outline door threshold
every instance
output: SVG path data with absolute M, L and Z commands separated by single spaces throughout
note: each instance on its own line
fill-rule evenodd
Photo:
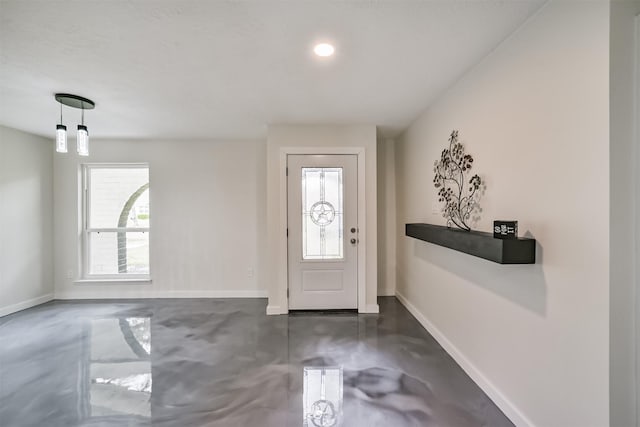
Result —
M 315 309 L 311 310 L 309 309 L 295 310 L 289 309 L 289 316 L 358 316 L 358 309 Z

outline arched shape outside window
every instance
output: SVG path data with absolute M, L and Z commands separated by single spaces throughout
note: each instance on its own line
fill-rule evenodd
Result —
M 118 224 L 118 228 L 126 228 L 132 208 L 143 193 L 149 189 L 149 183 L 147 182 L 135 191 L 128 199 L 125 203 L 119 217 Z M 127 264 L 127 233 L 124 231 L 119 231 L 117 234 L 118 262 L 118 273 L 128 273 Z

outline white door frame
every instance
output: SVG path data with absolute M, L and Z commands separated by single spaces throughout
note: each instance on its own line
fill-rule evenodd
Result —
M 287 208 L 288 200 L 286 168 L 287 168 L 287 155 L 311 155 L 315 154 L 326 155 L 336 155 L 353 154 L 357 156 L 358 178 L 357 198 L 359 238 L 357 268 L 358 312 L 366 313 L 366 247 L 367 237 L 365 212 L 366 208 L 365 189 L 366 185 L 365 164 L 365 147 L 281 147 L 279 155 L 279 182 L 280 190 L 279 213 L 279 232 L 280 238 L 278 246 L 279 256 L 279 276 L 284 280 L 277 283 L 277 288 L 284 291 L 285 296 L 288 288 L 288 281 Z M 286 296 L 286 304 L 280 308 L 280 314 L 287 314 L 289 305 L 288 298 Z

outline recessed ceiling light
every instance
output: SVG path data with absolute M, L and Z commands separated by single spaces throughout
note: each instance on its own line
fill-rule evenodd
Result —
M 314 48 L 314 51 L 317 56 L 323 57 L 327 57 L 333 55 L 335 50 L 334 48 L 335 47 L 330 44 L 324 43 L 319 43 L 321 44 L 317 44 Z

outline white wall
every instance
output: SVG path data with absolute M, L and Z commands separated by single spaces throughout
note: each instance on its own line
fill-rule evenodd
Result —
M 604 426 L 609 424 L 609 126 L 608 117 L 609 45 L 609 4 L 605 1 L 551 1 L 437 101 L 406 132 L 396 146 L 398 216 L 398 294 L 424 324 L 516 424 L 544 426 Z M 474 170 L 486 179 L 488 190 L 482 201 L 483 214 L 476 228 L 488 232 L 494 219 L 518 219 L 521 234 L 537 238 L 537 264 L 504 266 L 404 236 L 404 223 L 418 222 L 444 224 L 442 216 L 430 213 L 437 200 L 432 168 L 453 128 L 460 131 L 461 140 L 475 159 Z
M 265 143 L 257 141 L 197 141 L 91 140 L 91 156 L 82 160 L 74 153 L 54 155 L 55 212 L 55 264 L 55 290 L 56 298 L 197 297 L 266 296 L 264 263 L 259 248 L 264 247 L 266 218 L 265 209 Z M 150 169 L 150 261 L 152 282 L 148 284 L 97 284 L 73 283 L 79 274 L 78 201 L 79 166 L 81 162 L 147 162 Z M 67 270 L 73 270 L 73 278 L 67 278 Z
M 0 126 L 0 316 L 5 315 L 53 299 L 52 228 L 53 205 L 52 196 L 52 156 L 54 144 L 53 139 L 47 139 Z
M 610 47 L 610 181 L 611 200 L 610 223 L 611 228 L 610 241 L 611 252 L 610 277 L 611 282 L 610 297 L 611 322 L 610 326 L 611 342 L 610 378 L 611 426 L 637 426 L 636 411 L 638 389 L 636 383 L 636 346 L 638 342 L 636 338 L 637 283 L 636 279 L 638 259 L 637 242 L 637 211 L 638 153 L 638 141 L 634 131 L 639 114 L 634 109 L 634 73 L 636 50 L 634 46 L 635 32 L 635 16 L 640 13 L 640 1 L 626 1 L 616 0 L 611 2 Z
M 392 139 L 380 139 L 377 144 L 377 174 L 378 224 L 378 296 L 395 296 L 396 280 L 396 216 L 395 173 L 394 143 Z
M 268 130 L 267 147 L 267 188 L 268 234 L 267 238 L 269 270 L 269 299 L 268 314 L 286 313 L 288 309 L 286 278 L 286 241 L 283 242 L 281 231 L 281 207 L 284 199 L 286 207 L 286 194 L 281 193 L 280 182 L 280 153 L 282 147 L 361 147 L 365 148 L 366 166 L 365 188 L 366 198 L 366 230 L 361 238 L 364 242 L 366 253 L 366 269 L 365 278 L 366 288 L 365 303 L 367 308 L 363 311 L 377 311 L 377 192 L 376 127 L 372 125 L 270 125 Z

